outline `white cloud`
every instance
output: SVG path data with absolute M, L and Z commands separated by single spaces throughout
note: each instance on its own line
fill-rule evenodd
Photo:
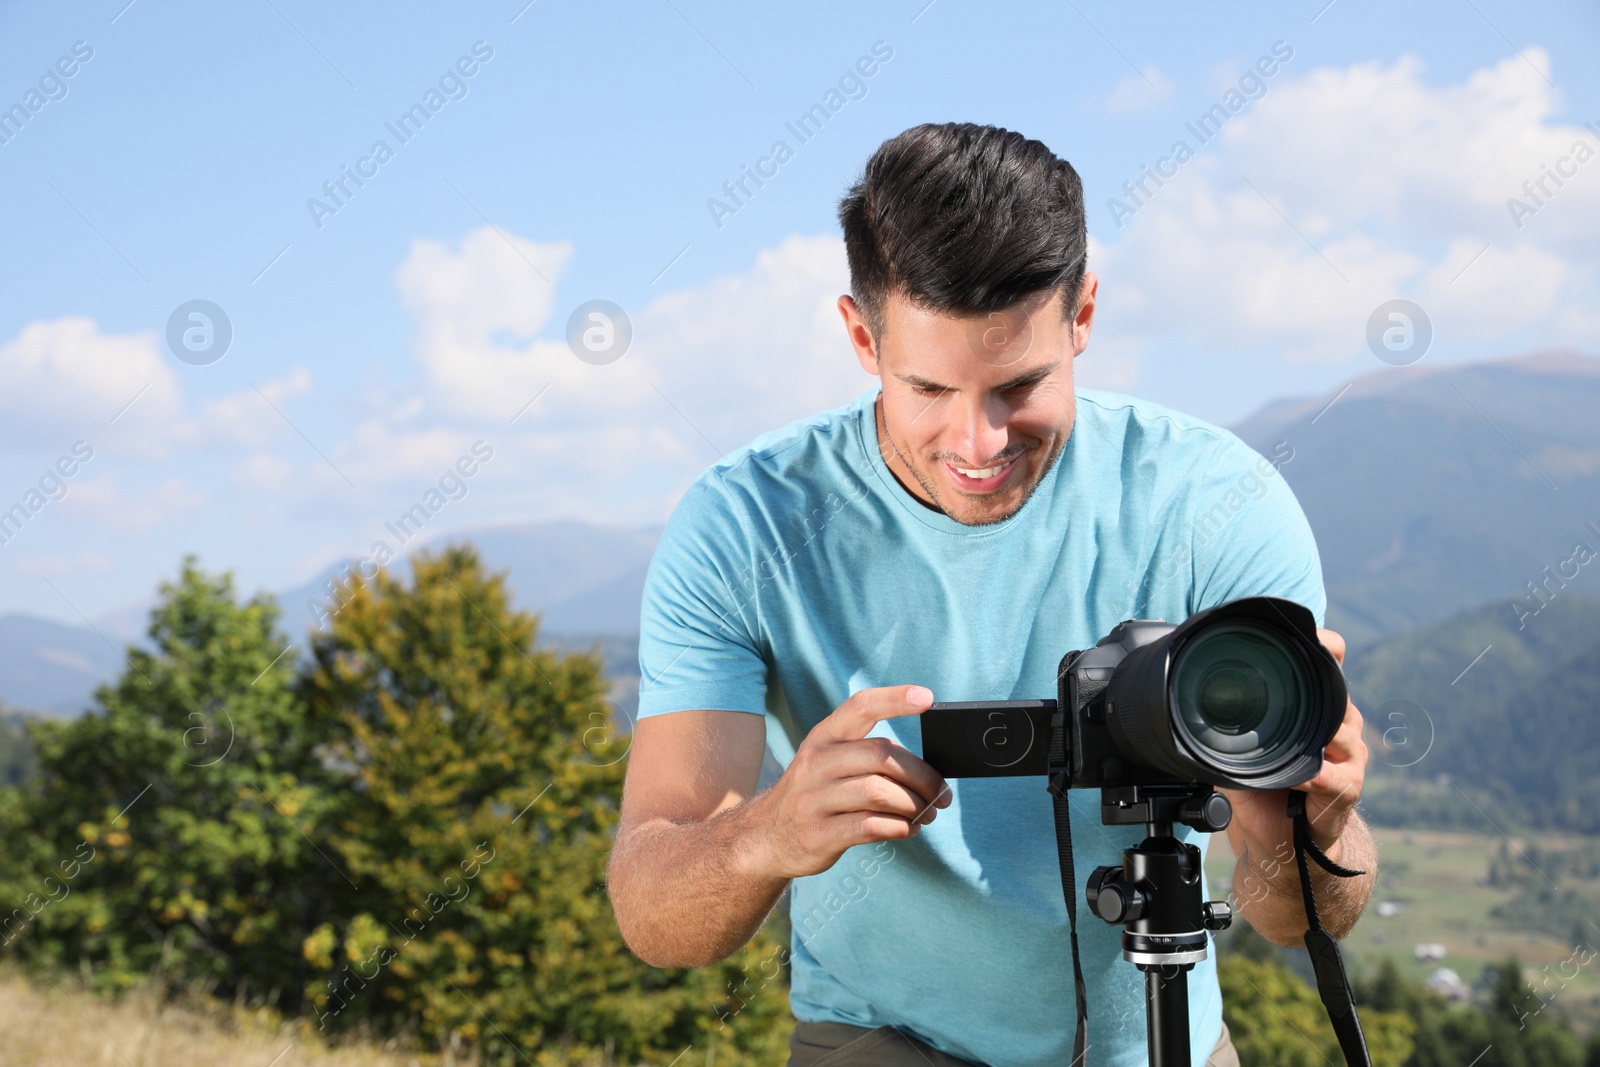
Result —
M 721 448 L 735 448 L 759 433 L 845 402 L 872 384 L 851 349 L 835 302 L 850 287 L 842 240 L 822 236 L 789 238 L 776 248 L 763 251 L 749 272 L 712 279 L 700 288 L 669 294 L 653 302 L 641 316 L 635 334 L 639 362 L 684 416 L 680 416 L 658 398 L 653 406 L 677 433 L 689 418 Z
M 1139 74 L 1131 75 L 1120 80 L 1106 100 L 1106 109 L 1113 113 L 1126 114 L 1147 110 L 1169 102 L 1174 96 L 1173 84 L 1152 64 L 1144 67 Z
M 1417 300 L 1435 316 L 1458 322 L 1469 322 L 1489 336 L 1503 336 L 1526 325 L 1549 320 L 1579 277 L 1572 263 L 1528 241 L 1488 246 L 1464 238 L 1453 241 L 1445 252 L 1418 281 Z
M 855 360 L 835 305 L 849 283 L 842 241 L 833 237 L 793 237 L 760 254 L 748 270 L 658 296 L 645 306 L 625 308 L 632 324 L 632 344 L 620 361 L 595 367 L 576 358 L 564 339 L 567 316 L 591 294 L 556 293 L 569 251 L 565 244 L 540 244 L 484 227 L 453 243 L 416 242 L 395 277 L 416 326 L 413 349 L 427 384 L 425 413 L 395 402 L 329 451 L 332 458 L 364 491 L 369 483 L 426 488 L 478 438 L 491 442 L 497 455 L 478 478 L 492 484 L 502 514 L 538 517 L 577 513 L 598 521 L 653 522 L 666 513 L 689 476 L 764 432 L 846 402 L 872 384 Z M 308 478 L 325 497 L 349 490 L 324 463 Z
M 174 446 L 219 445 L 226 447 L 259 446 L 283 429 L 282 417 L 272 408 L 312 389 L 309 371 L 294 366 L 287 375 L 219 397 L 198 399 L 198 414 L 191 413 L 180 380 L 153 333 L 104 334 L 92 318 L 75 316 L 31 322 L 0 348 L 0 440 L 29 447 L 60 441 L 59 448 L 81 438 L 96 446 L 111 444 L 117 452 L 152 462 L 168 461 Z
M 1522 57 L 1513 55 L 1454 84 L 1428 86 L 1416 58 L 1317 69 L 1274 85 L 1272 93 L 1230 123 L 1147 199 L 1091 264 L 1104 277 L 1106 340 L 1133 354 L 1160 340 L 1174 338 L 1226 350 L 1276 348 L 1292 361 L 1338 361 L 1366 357 L 1366 320 L 1376 306 L 1396 296 L 1415 300 L 1431 314 L 1437 336 L 1460 342 L 1579 343 L 1598 337 L 1593 273 L 1576 265 L 1600 235 L 1600 159 L 1589 160 L 1550 194 L 1536 216 L 1515 227 L 1504 201 L 1583 140 L 1600 152 L 1600 139 L 1582 127 L 1555 122 L 1558 95 Z M 1543 51 L 1531 49 L 1532 61 L 1545 62 Z
M 50 578 L 61 577 L 86 571 L 104 573 L 112 570 L 112 560 L 104 553 L 90 550 L 79 553 L 76 557 L 60 554 L 43 554 L 23 557 L 16 562 L 15 569 L 24 575 Z
M 486 435 L 441 427 L 410 431 L 400 431 L 379 420 L 366 420 L 359 425 L 351 439 L 336 446 L 331 459 L 359 487 L 416 484 L 418 493 L 435 481 L 462 456 L 469 455 L 472 443 Z M 314 470 L 315 478 L 336 483 L 335 492 L 349 488 L 319 460 L 320 470 Z
M 531 340 L 549 322 L 554 304 L 554 285 L 571 251 L 569 243 L 538 244 L 485 226 L 468 234 L 454 250 L 438 242 L 418 240 L 395 274 L 402 297 L 418 327 L 413 349 L 437 400 L 446 410 L 460 415 L 510 418 L 523 403 L 577 362 L 560 342 Z
M 847 342 L 834 302 L 849 287 L 842 242 L 832 237 L 792 238 L 760 255 L 749 272 L 712 279 L 700 287 L 668 293 L 631 313 L 634 340 L 621 361 L 598 367 L 577 359 L 564 341 L 532 338 L 553 322 L 553 286 L 568 253 L 567 245 L 540 245 L 486 228 L 469 233 L 456 248 L 419 241 L 397 272 L 398 285 L 417 323 L 416 356 L 446 411 L 480 420 L 504 420 L 502 436 L 521 438 L 554 483 L 669 462 L 703 465 L 761 432 L 845 401 L 869 385 Z M 430 462 L 447 462 L 460 452 L 456 440 L 437 435 L 430 446 L 371 424 L 350 448 L 377 466 L 401 469 L 407 449 L 423 449 Z M 529 267 L 537 262 L 548 283 Z M 534 395 L 540 399 L 518 416 Z
M 297 365 L 283 378 L 268 381 L 216 398 L 200 398 L 199 405 L 201 414 L 197 424 L 184 429 L 183 435 L 192 439 L 239 446 L 259 446 L 285 429 L 283 417 L 274 407 L 281 409 L 290 398 L 311 391 L 311 379 L 308 369 Z
M 232 485 L 247 492 L 276 494 L 283 491 L 289 483 L 293 472 L 293 465 L 278 456 L 266 453 L 254 453 L 234 466 L 230 473 L 230 481 Z
M 159 353 L 155 334 L 108 335 L 101 332 L 92 318 L 77 316 L 30 323 L 0 349 L 0 434 L 13 443 L 35 445 L 42 441 L 68 443 L 79 438 L 96 442 L 111 436 L 147 441 L 153 436 L 163 440 L 182 407 L 177 379 Z
M 384 489 L 422 492 L 471 450 L 473 442 L 497 436 L 489 445 L 504 444 L 506 436 L 436 425 L 413 430 L 402 429 L 383 419 L 365 419 L 357 425 L 351 435 L 328 448 L 328 460 L 309 452 L 292 462 L 276 453 L 258 451 L 234 464 L 228 475 L 231 485 L 249 492 L 298 500 L 334 501 L 368 510 L 391 496 Z
M 1511 197 L 1527 198 L 1522 183 L 1535 179 L 1582 140 L 1600 152 L 1600 139 L 1577 122 L 1554 121 L 1562 100 L 1556 90 L 1520 56 L 1513 54 L 1453 85 L 1428 86 L 1420 59 L 1407 55 L 1387 65 L 1373 60 L 1343 68 L 1320 68 L 1278 87 L 1241 121 L 1223 128 L 1223 139 L 1232 160 L 1262 188 L 1274 191 L 1292 219 L 1323 215 L 1335 226 L 1371 219 L 1420 237 L 1450 238 L 1470 229 L 1497 243 L 1510 243 L 1520 234 L 1505 203 Z M 1590 160 L 1560 187 L 1547 182 L 1546 211 L 1524 223 L 1523 232 L 1576 248 L 1600 235 L 1600 160 Z M 1547 55 L 1537 47 L 1527 50 L 1533 64 L 1548 65 Z
M 1203 161 L 1195 162 L 1196 173 L 1173 181 L 1138 215 L 1123 241 L 1107 248 L 1096 268 L 1102 279 L 1103 320 L 1110 338 L 1126 344 L 1134 337 L 1173 337 L 1235 350 L 1274 342 L 1300 359 L 1338 359 L 1350 355 L 1352 338 L 1359 342 L 1367 315 L 1422 266 L 1416 256 L 1358 235 L 1321 236 L 1320 253 L 1308 245 L 1265 199 L 1248 187 L 1223 191 L 1212 187 Z
M 108 474 L 94 479 L 72 482 L 69 493 L 56 505 L 65 511 L 112 528 L 124 534 L 143 536 L 153 529 L 200 507 L 205 498 L 180 478 L 173 477 L 134 493 L 124 492 Z

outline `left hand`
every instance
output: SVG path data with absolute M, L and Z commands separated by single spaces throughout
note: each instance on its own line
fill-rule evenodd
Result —
M 1336 863 L 1339 858 L 1338 842 L 1358 800 L 1364 781 L 1369 752 L 1362 736 L 1364 720 L 1352 700 L 1347 700 L 1345 715 L 1336 734 L 1324 750 L 1324 761 L 1318 775 L 1295 788 L 1307 793 L 1307 813 L 1313 839 Z M 1273 858 L 1292 867 L 1293 847 L 1292 821 L 1287 817 L 1287 790 L 1235 790 L 1218 788 L 1232 803 L 1233 816 L 1227 832 L 1236 854 L 1247 847 L 1258 864 Z M 1342 667 L 1346 647 L 1343 638 L 1332 630 L 1318 629 L 1319 639 Z

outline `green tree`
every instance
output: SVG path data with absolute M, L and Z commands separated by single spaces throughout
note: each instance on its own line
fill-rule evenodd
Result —
M 1483 1067 L 1583 1067 L 1584 1049 L 1552 995 L 1542 998 L 1528 981 L 1518 960 L 1514 956 L 1496 967 L 1493 973 L 1485 1014 L 1489 1022 L 1490 1038 L 1494 1046 L 1481 1062 Z
M 129 647 L 126 671 L 116 684 L 96 690 L 97 709 L 72 722 L 37 721 L 30 727 L 39 771 L 23 790 L 6 790 L 0 803 L 1 899 L 12 909 L 2 918 L 7 946 L 32 966 L 90 968 L 102 989 L 124 989 L 155 970 L 180 983 L 202 981 L 234 994 L 297 997 L 310 969 L 298 950 L 301 932 L 324 920 L 336 874 L 312 844 L 325 808 L 329 776 L 314 753 L 319 739 L 309 731 L 293 697 L 293 653 L 276 627 L 277 609 L 269 597 L 238 604 L 230 577 L 206 577 L 190 558 L 176 583 L 163 585 L 147 631 L 151 648 Z
M 27 713 L 8 708 L 0 701 L 0 786 L 17 786 L 29 780 L 38 771 L 35 755 L 27 727 L 31 717 Z
M 1217 964 L 1225 1017 L 1243 1067 L 1320 1067 L 1344 1062 L 1324 1006 L 1314 989 L 1280 963 L 1236 955 L 1223 955 Z M 1404 1067 L 1412 1053 L 1413 1022 L 1402 1013 L 1367 1009 L 1359 1013 L 1374 1067 Z
M 1479 1002 L 1456 1005 L 1404 977 L 1392 961 L 1385 960 L 1370 978 L 1358 983 L 1358 1002 L 1365 1008 L 1404 1014 L 1415 1022 L 1414 1050 L 1406 1067 L 1454 1067 L 1475 1062 L 1480 1067 L 1587 1067 L 1596 1047 L 1584 1048 L 1552 995 L 1542 1001 L 1513 957 L 1486 972 L 1487 983 Z
M 689 1046 L 721 1048 L 720 1061 L 781 1060 L 789 1013 L 780 986 L 764 989 L 784 949 L 766 932 L 723 965 L 691 971 L 659 971 L 634 959 L 620 938 L 604 889 L 604 868 L 617 820 L 628 738 L 614 733 L 598 659 L 588 655 L 559 656 L 535 648 L 536 619 L 512 610 L 501 575 L 486 576 L 470 548 L 414 556 L 410 588 L 384 574 L 347 584 L 329 629 L 316 637 L 301 693 L 315 733 L 329 738 L 328 761 L 348 775 L 330 848 L 350 881 L 335 888 L 337 915 L 306 937 L 302 951 L 317 970 L 304 991 L 322 1027 L 368 1025 L 390 1031 L 413 1026 L 428 1042 L 477 1041 L 492 1062 L 557 1064 L 605 1053 L 627 1060 L 668 1063 Z

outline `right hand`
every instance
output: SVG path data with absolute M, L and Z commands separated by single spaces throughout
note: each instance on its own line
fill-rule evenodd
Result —
M 791 878 L 819 873 L 831 867 L 846 849 L 859 844 L 909 838 L 952 801 L 948 784 L 931 766 L 891 739 L 866 736 L 877 722 L 891 717 L 922 713 L 933 703 L 933 694 L 921 685 L 865 689 L 854 694 L 810 731 L 781 777 L 757 801 L 762 817 L 762 866 L 770 876 Z

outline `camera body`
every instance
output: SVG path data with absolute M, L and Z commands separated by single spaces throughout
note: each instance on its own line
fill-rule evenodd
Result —
M 923 758 L 946 778 L 1065 774 L 1069 788 L 1115 788 L 1208 785 L 1240 789 L 1287 789 L 1309 780 L 1321 769 L 1322 753 L 1342 721 L 1348 698 L 1341 667 L 1319 640 L 1314 617 L 1307 608 L 1284 598 L 1258 596 L 1238 599 L 1200 612 L 1177 626 L 1161 620 L 1124 620 L 1091 648 L 1067 652 L 1058 667 L 1056 700 L 936 703 L 922 715 Z M 1051 738 L 1063 739 L 1052 759 Z
M 1177 628 L 1163 620 L 1130 620 L 1120 623 L 1092 648 L 1068 652 L 1058 667 L 1058 712 L 1067 731 L 1066 768 L 1070 788 L 1101 788 L 1140 785 L 1192 784 L 1192 780 L 1182 778 L 1146 764 L 1129 761 L 1117 738 L 1128 731 L 1128 715 L 1117 718 L 1115 700 L 1107 693 L 1118 669 L 1132 652 L 1172 633 Z

